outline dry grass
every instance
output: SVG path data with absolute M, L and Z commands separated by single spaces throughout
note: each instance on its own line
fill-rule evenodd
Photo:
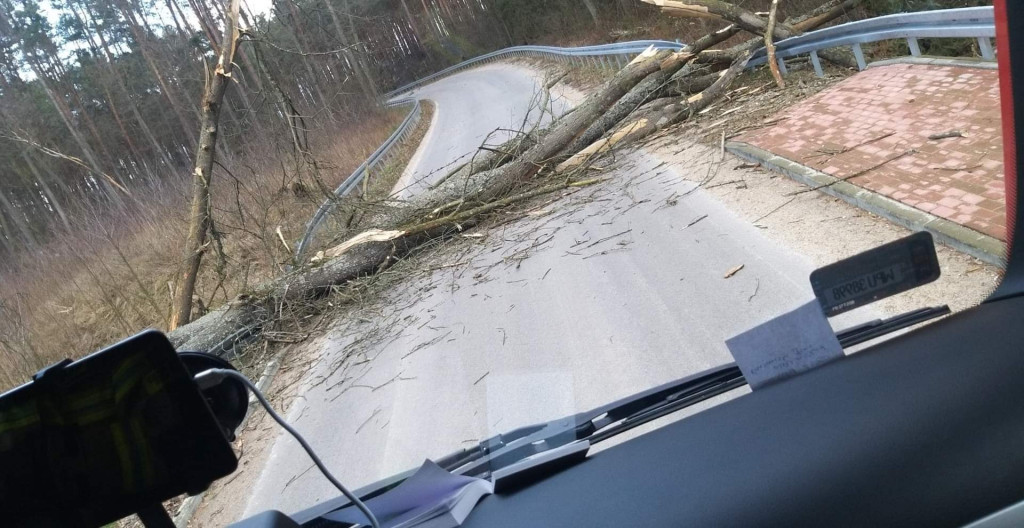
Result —
M 59 237 L 15 262 L 0 263 L 0 389 L 16 386 L 43 367 L 66 357 L 76 358 L 147 328 L 165 328 L 186 234 L 186 213 L 189 196 L 188 182 L 181 176 L 168 178 L 134 194 L 136 202 L 128 211 L 77 217 L 76 231 Z M 215 172 L 213 194 L 214 221 L 220 243 L 208 248 L 196 293 L 196 316 L 280 273 L 305 225 L 326 194 L 336 186 L 382 142 L 404 117 L 405 109 L 398 109 L 318 132 L 309 145 L 317 160 L 318 171 L 296 163 L 286 146 L 275 147 L 272 140 L 245 155 L 221 155 L 222 166 Z

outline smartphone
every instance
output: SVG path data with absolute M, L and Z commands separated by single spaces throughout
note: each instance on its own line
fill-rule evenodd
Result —
M 237 459 L 222 429 L 165 335 L 150 330 L 77 361 L 60 363 L 37 374 L 31 382 L 0 396 L 0 524 L 7 526 L 102 526 L 182 494 L 195 494 L 237 469 Z

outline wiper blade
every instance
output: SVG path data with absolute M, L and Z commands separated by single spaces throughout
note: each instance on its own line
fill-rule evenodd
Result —
M 621 413 L 615 412 L 594 421 L 597 430 L 587 438 L 592 444 L 597 443 L 649 422 L 664 416 L 743 386 L 748 383 L 736 365 L 728 365 L 717 370 L 707 380 L 697 380 L 683 385 L 663 396 L 659 401 L 651 402 L 646 406 L 620 418 Z
M 943 306 L 924 308 L 905 313 L 888 319 L 877 319 L 836 333 L 841 345 L 845 349 L 902 329 L 939 317 L 950 314 L 951 311 L 947 304 Z
M 486 478 L 496 472 L 504 478 L 518 476 L 517 465 L 522 464 L 528 469 L 536 468 L 540 471 L 551 468 L 550 461 L 534 459 L 540 463 L 524 464 L 526 458 L 547 452 L 555 459 L 564 459 L 571 464 L 592 445 L 651 421 L 747 384 L 736 364 L 727 364 L 656 387 L 585 412 L 549 422 L 522 427 L 487 439 L 472 447 L 463 449 L 434 461 L 449 472 Z M 898 330 L 951 313 L 947 305 L 917 310 L 887 319 L 879 319 L 841 331 L 836 335 L 844 349 Z M 364 499 L 378 495 L 400 483 L 415 471 L 411 470 L 356 491 Z M 297 519 L 313 519 L 324 513 L 349 505 L 346 498 L 340 497 L 293 516 Z
M 735 364 L 729 364 L 677 380 L 579 414 L 545 423 L 525 427 L 485 440 L 475 447 L 466 449 L 440 459 L 437 463 L 447 470 L 461 474 L 480 477 L 534 455 L 582 440 L 587 440 L 592 444 L 674 411 L 742 386 L 746 383 Z M 600 430 L 613 425 L 608 433 L 597 435 Z
M 594 444 L 679 410 L 746 385 L 746 381 L 735 364 L 727 364 L 659 386 L 585 412 L 550 422 L 523 427 L 485 440 L 476 446 L 454 453 L 437 461 L 439 465 L 447 470 L 473 476 L 485 476 L 496 470 L 534 455 L 585 439 Z M 841 346 L 847 348 L 950 313 L 948 306 L 919 309 L 887 319 L 878 319 L 837 333 Z

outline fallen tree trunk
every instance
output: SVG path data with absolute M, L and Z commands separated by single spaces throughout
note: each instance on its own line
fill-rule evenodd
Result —
M 683 52 L 675 54 L 662 63 L 660 70 L 649 76 L 635 86 L 612 107 L 589 127 L 565 149 L 565 159 L 596 141 L 625 118 L 645 103 L 654 99 L 663 91 L 671 78 L 690 63 L 695 55 L 738 34 L 740 30 L 736 25 L 732 24 L 696 40 Z
M 613 148 L 640 140 L 656 132 L 686 119 L 695 113 L 707 108 L 710 104 L 723 95 L 731 83 L 743 72 L 752 53 L 748 51 L 745 56 L 740 58 L 709 87 L 698 94 L 676 103 L 668 104 L 651 113 L 637 118 L 621 126 L 609 137 L 601 139 L 577 153 L 558 166 L 558 171 L 568 170 L 581 166 L 593 158 Z
M 449 177 L 440 185 L 412 199 L 406 214 L 397 224 L 406 223 L 426 211 L 431 211 L 457 200 L 464 202 L 479 202 L 488 201 L 504 194 L 512 187 L 531 177 L 543 168 L 553 166 L 559 161 L 558 154 L 638 83 L 652 73 L 660 70 L 662 61 L 672 54 L 667 51 L 656 52 L 650 49 L 617 73 L 594 94 L 586 99 L 576 110 L 553 123 L 533 147 L 529 149 L 519 158 L 495 169 L 467 174 L 463 177 Z
M 690 8 L 703 10 L 715 17 L 730 22 L 743 30 L 759 36 L 729 50 L 709 50 L 697 55 L 697 62 L 720 63 L 731 63 L 753 46 L 755 50 L 763 44 L 768 27 L 767 21 L 749 11 L 720 0 L 688 0 L 687 4 Z M 862 0 L 831 0 L 800 19 L 788 20 L 775 26 L 771 34 L 776 39 L 780 40 L 797 35 L 826 23 L 847 13 Z M 818 54 L 826 60 L 845 67 L 855 67 L 856 63 L 849 57 L 834 50 L 822 50 Z M 671 6 L 684 3 L 671 0 L 642 0 L 648 3 Z
M 169 336 L 179 349 L 220 351 L 264 325 L 283 305 L 321 295 L 338 285 L 382 269 L 424 242 L 448 232 L 473 225 L 476 219 L 457 216 L 465 209 L 479 211 L 478 205 L 501 199 L 545 167 L 553 167 L 559 152 L 644 78 L 661 69 L 661 63 L 672 53 L 649 50 L 628 65 L 573 111 L 555 122 L 535 143 L 516 158 L 498 167 L 476 172 L 468 171 L 446 178 L 441 184 L 400 205 L 385 206 L 372 215 L 367 228 L 384 232 L 399 231 L 402 235 L 378 240 L 371 239 L 352 247 L 336 258 L 318 267 L 298 271 L 257 287 L 253 293 L 239 298 L 195 321 L 171 332 Z M 461 221 L 439 222 L 424 231 L 422 219 L 434 216 Z
M 257 287 L 252 294 L 242 296 L 203 317 L 170 333 L 171 340 L 180 348 L 217 351 L 226 349 L 273 320 L 283 306 L 326 294 L 339 285 L 362 276 L 374 274 L 426 242 L 470 227 L 496 208 L 542 193 L 586 182 L 564 183 L 515 194 L 539 172 L 556 168 L 570 168 L 615 145 L 636 141 L 701 111 L 723 95 L 746 66 L 753 49 L 747 49 L 701 93 L 680 101 L 658 101 L 643 105 L 664 81 L 682 73 L 689 74 L 690 55 L 647 51 L 598 89 L 572 112 L 560 118 L 544 131 L 520 136 L 511 144 L 506 144 L 457 169 L 432 188 L 405 202 L 386 203 L 367 216 L 366 230 L 346 242 L 331 259 L 314 268 L 300 270 Z M 693 49 L 723 41 L 744 27 L 735 21 L 733 25 L 695 42 Z M 577 152 L 585 137 L 617 127 L 613 134 Z M 730 14 L 753 24 L 744 10 L 732 10 Z M 630 120 L 624 119 L 642 104 L 642 115 Z M 816 24 L 829 20 L 822 12 L 815 20 Z M 709 0 L 692 0 L 696 3 L 709 3 Z M 835 1 L 822 7 L 837 5 Z
M 815 29 L 848 13 L 858 5 L 862 0 L 831 0 L 807 14 L 789 19 L 785 22 L 797 31 L 803 32 Z M 744 53 L 748 51 L 754 51 L 761 47 L 763 41 L 763 37 L 754 38 L 727 50 L 704 50 L 694 58 L 693 63 L 717 65 L 732 64 Z M 681 71 L 672 77 L 671 82 L 665 91 L 664 96 L 687 95 L 706 89 L 705 84 L 713 83 L 716 79 L 711 77 L 693 80 L 692 85 L 686 78 L 687 71 Z M 842 59 L 849 63 L 853 59 Z M 839 55 L 838 52 L 832 51 L 833 55 Z M 829 55 L 839 60 L 836 56 Z
M 698 93 L 705 90 L 715 83 L 723 75 L 724 69 L 723 72 L 718 72 L 701 75 L 692 75 L 684 76 L 678 79 L 672 80 L 666 91 L 667 95 L 671 96 L 682 95 L 690 95 Z

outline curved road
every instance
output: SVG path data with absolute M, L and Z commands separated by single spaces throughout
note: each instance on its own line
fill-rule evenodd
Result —
M 514 131 L 529 126 L 549 123 L 552 113 L 559 116 L 571 107 L 566 99 L 554 96 L 542 109 L 543 99 L 540 95 L 540 88 L 529 70 L 505 65 L 494 64 L 473 69 L 426 86 L 411 93 L 414 97 L 431 100 L 435 105 L 435 113 L 430 129 L 395 188 L 398 197 L 407 197 L 422 190 L 447 173 L 453 166 L 469 161 L 476 148 L 483 144 L 497 146 L 511 138 Z
M 812 266 L 802 256 L 791 254 L 699 190 L 687 195 L 716 165 L 697 159 L 685 172 L 659 165 L 645 154 L 630 155 L 611 182 L 583 190 L 559 203 L 539 207 L 524 219 L 491 231 L 468 253 L 452 257 L 470 262 L 465 267 L 443 267 L 401 283 L 383 304 L 342 325 L 308 354 L 317 358 L 287 415 L 347 485 L 355 488 L 520 425 L 561 417 L 731 360 L 723 340 L 812 298 L 807 278 Z M 534 76 L 519 67 L 492 65 L 455 75 L 421 89 L 417 95 L 438 103 L 433 126 L 399 187 L 407 196 L 444 172 L 437 170 L 466 158 L 488 133 L 500 128 L 519 128 L 538 88 Z M 279 437 L 248 503 L 246 516 L 271 508 L 291 513 L 337 495 L 291 439 Z M 727 280 L 722 274 L 740 263 L 745 269 Z M 569 103 L 560 99 L 551 105 L 558 113 Z

